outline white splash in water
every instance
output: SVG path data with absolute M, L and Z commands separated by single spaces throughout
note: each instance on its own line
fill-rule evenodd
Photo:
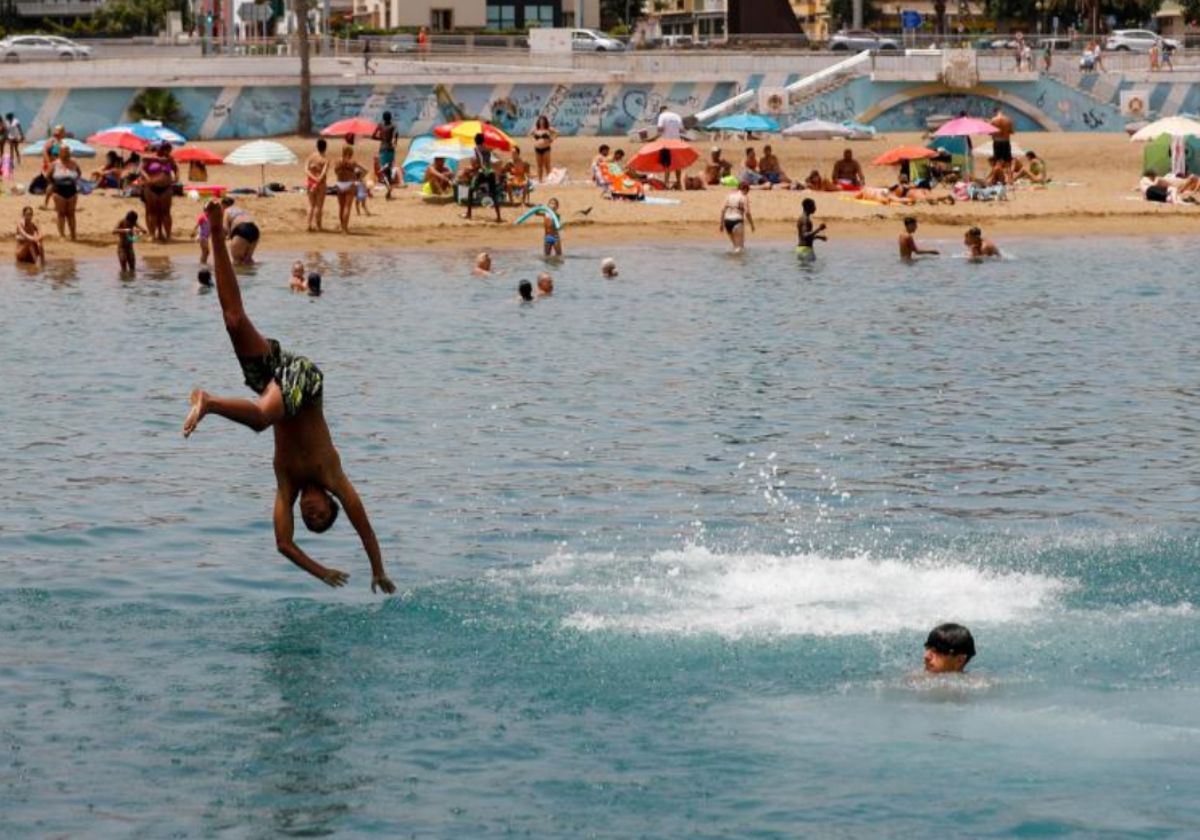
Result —
M 699 546 L 658 553 L 647 558 L 594 554 L 553 556 L 532 568 L 533 585 L 543 593 L 566 596 L 576 606 L 564 621 L 570 627 L 585 631 L 613 631 L 682 636 L 713 634 L 730 639 L 795 635 L 838 636 L 924 630 L 944 620 L 971 623 L 1012 623 L 1040 617 L 1070 585 L 1064 580 L 1028 573 L 986 571 L 964 563 L 923 563 L 861 557 L 838 559 L 812 555 L 717 554 Z

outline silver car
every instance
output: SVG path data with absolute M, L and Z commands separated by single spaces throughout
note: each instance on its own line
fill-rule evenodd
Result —
M 829 48 L 834 51 L 851 51 L 860 52 L 864 50 L 895 50 L 900 47 L 894 39 L 883 36 L 869 30 L 841 30 L 830 38 Z
M 1105 44 L 1104 49 L 1110 51 L 1122 51 L 1149 52 L 1151 48 L 1156 42 L 1160 42 L 1172 49 L 1178 49 L 1179 45 L 1178 41 L 1162 37 L 1150 30 L 1134 30 L 1114 30 Z
M 594 30 L 586 29 L 574 29 L 572 33 L 572 47 L 574 51 L 589 52 L 621 52 L 625 50 L 624 43 Z
M 92 58 L 92 49 L 60 36 L 40 35 L 21 35 L 0 40 L 0 60 L 11 63 L 44 60 L 76 60 Z

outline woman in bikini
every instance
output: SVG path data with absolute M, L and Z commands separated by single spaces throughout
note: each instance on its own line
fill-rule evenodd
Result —
M 327 141 L 322 138 L 317 141 L 316 150 L 306 160 L 306 188 L 309 207 L 308 218 L 308 228 L 309 232 L 323 230 L 323 208 L 326 196 L 329 168 L 329 160 L 326 154 L 327 148 Z
M 113 234 L 118 236 L 117 252 L 121 273 L 133 273 L 136 269 L 135 245 L 139 234 L 147 234 L 147 230 L 138 224 L 138 215 L 136 211 L 129 211 L 113 230 Z
M 16 229 L 16 262 L 25 264 L 45 266 L 45 252 L 40 229 L 34 220 L 34 212 L 32 207 L 27 206 L 22 209 L 22 218 L 18 223 Z
M 226 196 L 220 201 L 223 208 L 224 232 L 213 231 L 214 238 L 222 232 L 229 243 L 229 253 L 234 263 L 240 265 L 253 265 L 253 256 L 261 235 L 258 226 L 252 219 L 249 212 L 243 208 L 234 206 L 235 202 L 232 197 Z
M 349 224 L 357 192 L 358 180 L 366 171 L 354 161 L 354 148 L 347 144 L 342 150 L 341 159 L 335 164 L 334 171 L 338 194 L 340 232 L 349 233 Z
M 748 223 L 753 231 L 755 226 L 751 212 L 749 198 L 750 183 L 743 181 L 739 185 L 738 190 L 728 196 L 721 213 L 721 230 L 728 236 L 733 247 L 733 254 L 740 254 L 744 251 L 745 239 L 745 227 Z
M 165 142 L 144 157 L 142 165 L 143 197 L 146 213 L 146 226 L 151 236 L 160 241 L 170 241 L 172 230 L 171 206 L 173 198 L 174 186 L 179 176 L 178 168 L 171 156 L 171 145 Z
M 60 238 L 65 236 L 68 228 L 71 240 L 76 240 L 76 209 L 79 191 L 79 184 L 82 177 L 78 163 L 72 159 L 70 149 L 65 143 L 59 147 L 59 156 L 50 169 L 50 191 L 53 197 L 56 214 L 56 223 Z
M 51 171 L 58 159 L 61 149 L 65 145 L 66 131 L 64 125 L 56 125 L 53 130 L 51 137 L 43 147 L 42 173 L 49 183 L 51 177 Z M 53 192 L 48 182 L 42 208 L 48 207 L 52 197 Z
M 121 178 L 124 162 L 116 151 L 108 151 L 104 167 L 92 174 L 91 179 L 97 182 L 97 187 L 101 189 L 119 189 L 121 185 Z
M 537 178 L 539 182 L 543 182 L 552 170 L 552 158 L 551 153 L 553 141 L 559 136 L 559 132 L 550 126 L 549 118 L 543 115 L 537 118 L 535 129 L 531 134 L 535 147 L 535 155 L 537 167 Z

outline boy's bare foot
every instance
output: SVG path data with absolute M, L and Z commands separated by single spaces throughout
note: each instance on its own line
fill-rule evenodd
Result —
M 185 421 L 183 428 L 183 434 L 185 438 L 189 437 L 206 414 L 209 397 L 207 393 L 199 389 L 194 389 L 190 397 L 191 409 Z

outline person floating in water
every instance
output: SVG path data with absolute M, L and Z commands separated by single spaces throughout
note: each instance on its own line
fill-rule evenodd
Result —
M 939 255 L 939 251 L 930 249 L 922 249 L 918 247 L 914 235 L 918 225 L 916 218 L 909 216 L 904 218 L 904 232 L 899 237 L 898 245 L 901 260 L 909 263 L 914 262 L 913 257 L 920 255 Z
M 827 241 L 827 237 L 823 233 L 827 227 L 824 223 L 814 227 L 812 216 L 817 208 L 815 200 L 811 198 L 805 198 L 802 203 L 802 213 L 797 222 L 798 240 L 797 255 L 800 260 L 806 262 L 811 262 L 815 260 L 815 254 L 814 245 L 816 240 Z
M 237 278 L 225 240 L 213 237 L 213 259 L 217 290 L 225 325 L 248 386 L 261 396 L 256 401 L 218 397 L 198 388 L 191 393 L 191 409 L 182 429 L 187 438 L 210 412 L 257 431 L 274 428 L 277 491 L 273 516 L 277 549 L 293 563 L 331 587 L 341 587 L 349 580 L 346 573 L 317 564 L 294 541 L 293 507 L 298 499 L 302 518 L 309 530 L 319 534 L 329 529 L 337 518 L 340 502 L 362 542 L 372 569 L 371 591 L 396 592 L 396 587 L 386 574 L 378 543 L 361 499 L 343 471 L 322 410 L 323 375 L 318 367 L 305 357 L 282 350 L 278 342 L 261 335 L 244 310 Z M 214 201 L 205 208 L 214 229 L 221 229 L 222 207 Z
M 926 640 L 924 648 L 924 671 L 933 674 L 961 673 L 976 653 L 975 643 L 972 635 L 966 627 L 952 623 L 944 623 L 931 630 Z
M 996 245 L 990 239 L 985 239 L 979 227 L 971 227 L 964 236 L 964 243 L 968 251 L 968 256 L 973 262 L 988 257 L 1000 258 L 1001 254 Z

